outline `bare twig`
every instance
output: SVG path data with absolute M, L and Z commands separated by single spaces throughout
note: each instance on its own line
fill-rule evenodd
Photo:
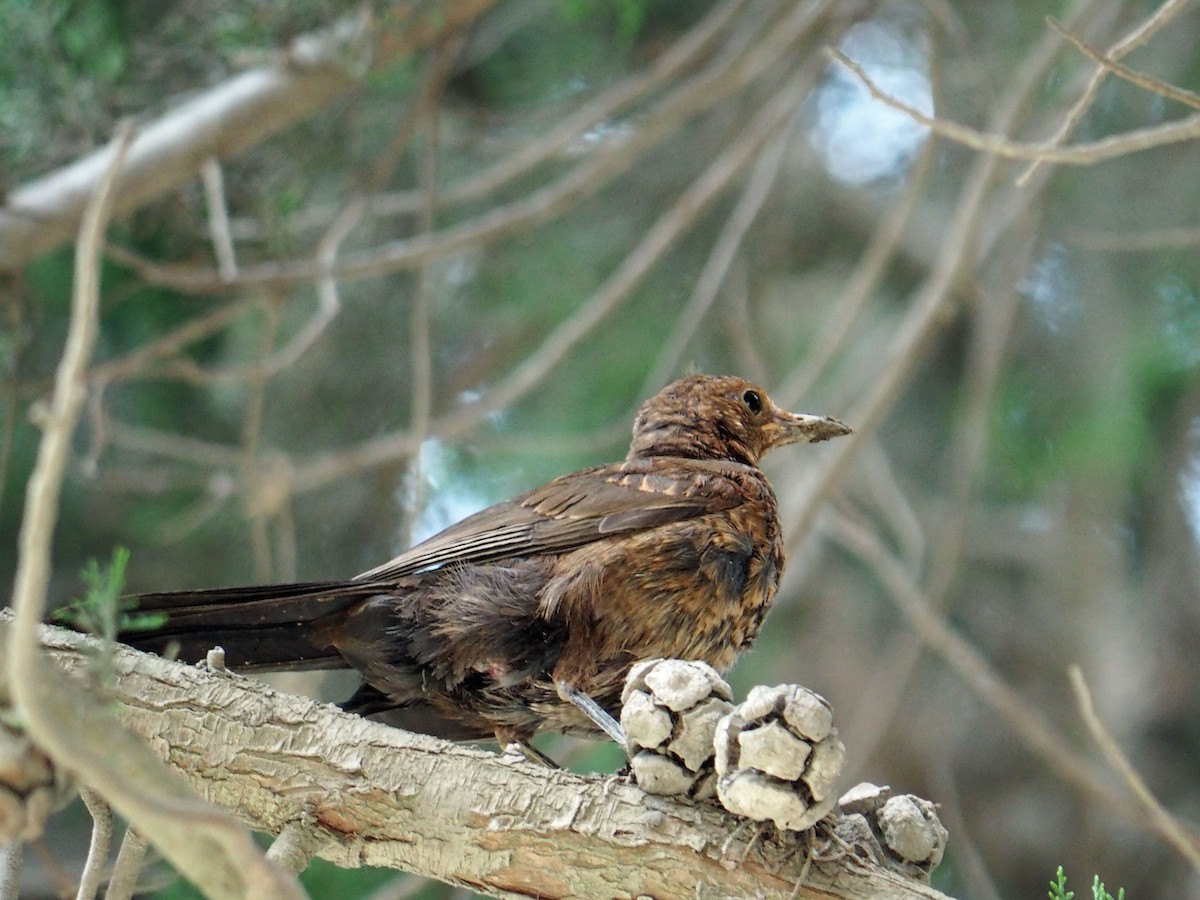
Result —
M 1022 272 L 1027 272 L 1034 246 L 1032 225 L 1026 229 L 1026 239 L 1010 241 L 1002 269 L 1005 276 L 995 279 L 1001 286 L 996 292 L 982 291 L 970 321 L 971 333 L 964 381 L 970 388 L 960 412 L 955 418 L 956 426 L 947 457 L 949 462 L 942 493 L 948 499 L 940 511 L 937 527 L 929 541 L 932 552 L 926 579 L 928 592 L 937 606 L 941 607 L 961 564 L 963 542 L 977 479 L 987 453 L 995 398 L 1000 382 L 1013 327 L 1023 298 L 1015 286 Z
M 926 143 L 909 173 L 903 193 L 880 220 L 865 250 L 860 256 L 853 273 L 836 299 L 830 305 L 830 311 L 811 341 L 810 350 L 801 362 L 783 381 L 777 393 L 786 408 L 793 409 L 803 408 L 802 403 L 817 380 L 850 336 L 852 327 L 881 281 L 923 193 L 931 163 L 936 154 L 936 142 L 931 140 Z
M 680 80 L 688 69 L 698 64 L 733 22 L 743 24 L 739 14 L 747 4 L 745 0 L 726 0 L 712 8 L 700 22 L 655 58 L 648 68 L 618 83 L 577 108 L 573 108 L 548 132 L 537 137 L 485 168 L 439 190 L 440 206 L 453 207 L 483 200 L 549 161 L 564 154 L 598 126 L 617 117 L 624 109 L 653 95 L 664 86 Z M 419 189 L 375 195 L 367 189 L 366 214 L 373 217 L 408 215 L 419 212 L 424 202 L 423 193 Z M 338 214 L 331 205 L 310 208 L 288 221 L 289 228 L 300 229 L 320 227 Z M 234 221 L 235 234 L 240 239 L 261 238 L 264 232 L 255 223 Z
M 769 196 L 793 136 L 794 122 L 785 124 L 762 151 L 737 204 L 724 225 L 697 280 L 689 303 L 677 318 L 677 323 L 659 355 L 656 365 L 644 382 L 641 393 L 647 396 L 661 388 L 678 365 L 689 342 L 715 301 L 746 235 Z
M 1052 771 L 1083 794 L 1122 817 L 1158 826 L 1144 810 L 1131 808 L 1123 796 L 1114 790 L 1094 767 L 1081 760 L 1077 752 L 1022 698 L 1009 686 L 976 649 L 950 626 L 904 569 L 867 528 L 841 515 L 833 516 L 828 535 L 865 563 L 887 588 L 891 597 L 924 643 L 952 667 L 971 691 L 999 715 L 1020 737 L 1027 747 L 1041 758 Z
M 201 173 L 208 213 L 208 222 L 210 237 L 218 266 L 218 271 L 225 280 L 231 280 L 237 277 L 236 253 L 231 236 L 228 211 L 226 206 L 223 174 L 220 162 L 214 157 L 209 157 L 201 164 Z
M 114 204 L 114 215 L 120 216 L 191 179 L 203 160 L 212 157 L 229 158 L 299 120 L 356 86 L 369 67 L 383 67 L 470 25 L 492 5 L 495 0 L 426 0 L 391 7 L 378 25 L 365 15 L 353 15 L 323 32 L 299 38 L 274 64 L 239 74 L 143 127 L 130 150 Z M 85 206 L 111 163 L 111 151 L 105 148 L 39 180 L 13 189 L 0 209 L 0 271 L 12 271 L 32 257 L 66 240 L 76 228 Z
M 151 377 L 164 364 L 159 361 L 171 358 L 188 346 L 220 332 L 239 316 L 246 314 L 247 306 L 241 303 L 228 303 L 192 319 L 157 338 L 144 344 L 129 354 L 94 365 L 88 374 L 91 379 L 101 385 L 126 379 Z
M 433 402 L 433 357 L 430 322 L 434 279 L 433 262 L 427 261 L 417 270 L 415 292 L 409 318 L 412 383 L 410 406 L 410 430 L 418 444 L 424 441 L 429 432 Z M 439 103 L 454 60 L 461 50 L 461 41 L 439 49 L 431 65 L 427 78 L 426 100 L 417 115 L 424 120 L 424 139 L 418 159 L 418 181 L 425 201 L 420 211 L 419 226 L 422 233 L 431 234 L 435 228 L 438 203 Z M 424 504 L 425 481 L 421 455 L 418 451 L 409 458 L 401 544 L 406 546 L 413 543 L 413 530 Z
M 148 846 L 146 838 L 130 826 L 125 833 L 113 869 L 105 900 L 129 900 L 134 896 Z
M 242 456 L 240 471 L 246 517 L 249 521 L 256 577 L 261 581 L 287 576 L 276 573 L 269 537 L 270 522 L 286 504 L 289 496 L 286 466 L 277 465 L 268 470 L 281 477 L 261 479 L 254 477 L 262 471 L 259 454 L 267 377 L 264 366 L 255 366 L 245 385 L 247 395 L 241 425 Z M 261 304 L 263 324 L 260 340 L 260 359 L 266 358 L 274 345 L 280 316 L 277 306 L 268 302 Z
M 712 64 L 642 113 L 623 141 L 603 146 L 561 177 L 518 200 L 492 207 L 477 216 L 428 235 L 423 234 L 347 254 L 331 269 L 308 259 L 244 266 L 237 281 L 224 282 L 216 272 L 156 265 L 126 252 L 123 260 L 136 267 L 146 280 L 185 292 L 213 293 L 255 285 L 289 286 L 313 281 L 327 274 L 350 279 L 372 277 L 418 267 L 429 260 L 441 258 L 495 240 L 514 231 L 551 220 L 592 194 L 630 167 L 639 157 L 677 129 L 682 121 L 747 85 L 794 52 L 798 42 L 828 13 L 829 2 L 781 7 L 784 11 L 757 43 L 732 49 L 719 56 Z
M 99 298 L 99 257 L 119 169 L 132 134 L 124 128 L 107 157 L 111 165 L 83 216 L 77 254 L 71 321 L 37 460 L 29 481 L 13 600 L 14 620 L 7 642 L 7 676 L 14 707 L 22 715 L 28 732 L 44 752 L 99 793 L 132 824 L 144 823 L 165 855 L 183 872 L 212 895 L 239 897 L 275 895 L 294 899 L 303 896 L 297 883 L 269 865 L 257 851 L 247 832 L 227 816 L 195 798 L 181 781 L 151 756 L 144 744 L 117 726 L 108 707 L 96 702 L 39 651 L 38 628 L 45 606 L 51 540 L 72 434 L 86 395 L 86 368 L 96 333 Z
M 1068 672 L 1080 712 L 1094 740 L 1111 767 L 1118 773 L 1134 795 L 1143 810 L 1153 823 L 1157 832 L 1175 848 L 1196 870 L 1200 873 L 1200 846 L 1194 834 L 1190 834 L 1178 820 L 1166 810 L 1153 794 L 1097 714 L 1080 666 L 1072 665 Z
M 1089 250 L 1109 252 L 1125 252 L 1132 253 L 1153 252 L 1164 249 L 1200 246 L 1200 229 L 1192 228 L 1167 228 L 1135 232 L 1118 232 L 1086 231 L 1078 229 L 1068 230 L 1065 235 L 1066 239 L 1076 246 Z
M 69 456 L 71 436 L 84 402 L 87 388 L 85 374 L 96 335 L 99 303 L 99 272 L 97 263 L 105 226 L 111 210 L 116 177 L 133 136 L 131 128 L 124 127 L 109 148 L 107 170 L 96 196 L 91 199 L 83 220 L 76 259 L 71 325 L 56 379 L 53 402 L 45 419 L 45 429 L 36 464 L 28 482 L 25 513 L 19 540 L 20 561 L 16 575 L 12 604 L 17 616 L 8 652 L 7 680 L 17 710 L 37 706 L 37 697 L 29 688 L 40 660 L 35 631 L 44 614 L 46 589 L 49 579 L 49 556 L 62 482 Z M 30 722 L 30 733 L 36 738 L 36 714 Z
M 772 383 L 772 378 L 762 345 L 761 334 L 756 325 L 750 299 L 752 291 L 746 258 L 740 255 L 734 257 L 729 274 L 722 288 L 722 294 L 725 301 L 722 305 L 723 322 L 737 367 L 754 381 L 761 384 Z
M 1091 142 L 1062 147 L 1050 142 L 1031 143 L 1014 141 L 997 134 L 988 134 L 958 123 L 928 115 L 911 105 L 887 93 L 876 84 L 860 65 L 835 49 L 829 49 L 830 55 L 854 74 L 874 97 L 889 106 L 903 112 L 940 135 L 970 148 L 1004 158 L 1032 160 L 1073 165 L 1091 165 L 1166 145 L 1200 138 L 1200 114 L 1159 125 L 1133 130 Z
M 1095 64 L 1130 82 L 1150 92 L 1158 94 L 1168 99 L 1177 101 L 1195 109 L 1200 109 L 1200 95 L 1145 74 L 1137 72 L 1102 54 L 1084 41 L 1064 28 L 1052 18 L 1047 18 L 1048 25 L 1062 36 Z
M 871 384 L 870 394 L 847 417 L 857 431 L 849 440 L 842 442 L 832 460 L 811 481 L 805 495 L 797 504 L 799 512 L 788 535 L 789 548 L 806 539 L 825 495 L 843 478 L 859 448 L 891 408 L 936 331 L 951 319 L 955 288 L 960 277 L 975 262 L 974 250 L 998 167 L 998 157 L 984 154 L 975 160 L 962 187 L 931 270 L 916 291 L 904 320 L 889 339 L 887 354 Z M 1047 35 L 1030 51 L 992 115 L 991 127 L 998 132 L 1008 132 L 1023 112 L 1028 97 L 1056 56 L 1057 42 Z M 1092 0 L 1076 0 L 1065 19 L 1072 23 L 1086 11 Z
M 242 458 L 242 450 L 237 446 L 215 443 L 142 426 L 128 425 L 117 420 L 110 420 L 110 439 L 113 444 L 135 452 L 150 454 L 183 463 L 221 469 L 236 470 Z
M 278 836 L 267 851 L 267 858 L 289 871 L 298 874 L 306 868 L 322 843 L 322 838 L 316 819 L 311 810 L 304 810 L 300 816 L 284 825 Z
M 948 763 L 938 767 L 934 774 L 934 783 L 939 801 L 939 814 L 949 832 L 953 835 L 955 860 L 960 872 L 960 877 L 970 896 L 979 900 L 1001 900 L 1001 895 L 987 866 L 983 855 L 972 835 L 963 812 L 966 805 L 958 791 L 952 766 Z
M 1166 0 L 1155 12 L 1140 25 L 1110 47 L 1106 55 L 1109 60 L 1117 60 L 1147 41 L 1173 18 L 1180 11 L 1188 5 L 1189 0 Z M 1096 67 L 1085 88 L 1056 131 L 1049 139 L 1049 143 L 1056 146 L 1062 144 L 1082 119 L 1091 105 L 1107 73 L 1105 67 Z M 1017 187 L 1024 187 L 1043 164 L 1040 160 L 1032 163 L 1016 180 Z
M 1000 277 L 1000 296 L 987 296 L 977 305 L 971 321 L 972 335 L 964 382 L 972 387 L 957 418 L 953 441 L 944 458 L 949 461 L 942 494 L 945 498 L 929 539 L 930 555 L 924 570 L 924 592 L 931 607 L 942 610 L 955 577 L 963 564 L 962 551 L 968 514 L 972 508 L 976 479 L 987 449 L 993 402 L 1005 357 L 1005 352 L 1021 294 L 1011 287 L 1016 279 Z M 919 640 L 893 642 L 875 689 L 854 719 L 860 752 L 869 753 L 885 733 L 915 672 L 922 651 Z M 903 507 L 896 499 L 878 491 L 872 491 L 879 515 L 894 517 L 894 510 Z M 1014 253 L 1004 272 L 1024 271 L 1032 241 L 1026 241 Z M 920 571 L 916 557 L 905 560 L 911 572 Z
M 803 68 L 764 105 L 748 126 L 649 229 L 617 269 L 580 308 L 576 314 L 559 325 L 516 369 L 505 377 L 477 402 L 451 412 L 434 422 L 430 431 L 447 440 L 464 434 L 494 411 L 507 407 L 541 382 L 592 330 L 628 298 L 633 289 L 663 255 L 744 168 L 762 144 L 798 106 L 811 83 L 812 73 Z M 418 437 L 408 431 L 379 437 L 333 456 L 296 467 L 296 491 L 311 490 L 352 473 L 391 462 L 415 452 L 419 445 Z
M 880 284 L 924 193 L 927 180 L 939 142 L 928 138 L 907 174 L 904 191 L 880 219 L 864 252 L 859 255 L 854 271 L 835 300 L 831 304 L 803 359 L 784 379 L 778 393 L 787 409 L 801 409 L 811 389 L 850 337 L 852 327 Z M 940 92 L 936 66 L 937 54 L 930 52 L 930 81 L 935 105 Z
M 105 876 L 112 839 L 114 817 L 111 809 L 104 799 L 88 788 L 82 788 L 80 792 L 83 801 L 93 819 L 92 832 L 87 856 L 76 895 L 76 900 L 91 900 L 96 896 Z

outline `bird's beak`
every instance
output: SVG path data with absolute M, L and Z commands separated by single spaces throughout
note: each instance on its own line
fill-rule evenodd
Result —
M 772 447 L 798 442 L 817 443 L 828 439 L 853 433 L 853 429 L 840 421 L 830 417 L 784 412 L 780 411 L 763 427 Z

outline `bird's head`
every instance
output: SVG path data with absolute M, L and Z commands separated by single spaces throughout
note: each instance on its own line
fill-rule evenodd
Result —
M 763 389 L 741 378 L 730 376 L 690 375 L 672 383 L 643 404 L 635 420 L 629 457 L 668 456 L 699 459 L 730 460 L 755 466 L 771 448 L 795 442 L 816 442 L 852 433 L 851 428 L 833 418 L 786 412 L 778 408 Z

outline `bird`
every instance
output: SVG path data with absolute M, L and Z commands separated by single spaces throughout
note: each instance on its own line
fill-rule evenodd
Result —
M 853 429 L 834 418 L 781 411 L 762 388 L 736 376 L 693 374 L 674 381 L 640 406 L 628 452 L 623 461 L 581 469 L 475 513 L 384 563 L 347 580 L 150 593 L 132 597 L 138 613 L 160 614 L 152 628 L 120 632 L 118 639 L 138 649 L 198 660 L 218 644 L 234 671 L 351 668 L 362 676 L 362 685 L 342 708 L 386 723 L 455 740 L 494 739 L 531 752 L 530 739 L 544 730 L 624 741 L 617 719 L 625 676 L 637 661 L 654 658 L 701 659 L 723 675 L 754 642 L 777 591 L 784 563 L 784 546 L 776 496 L 759 463 L 776 447 L 851 434 Z

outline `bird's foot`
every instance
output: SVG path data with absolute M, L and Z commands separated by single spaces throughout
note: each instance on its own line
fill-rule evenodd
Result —
M 573 685 L 568 682 L 561 680 L 555 683 L 560 698 L 572 704 L 621 747 L 625 747 L 625 735 L 619 723 L 589 695 L 579 690 Z
M 527 742 L 520 740 L 513 740 L 502 744 L 502 755 L 506 761 L 519 759 L 540 764 L 553 769 L 561 768 L 553 759 Z

